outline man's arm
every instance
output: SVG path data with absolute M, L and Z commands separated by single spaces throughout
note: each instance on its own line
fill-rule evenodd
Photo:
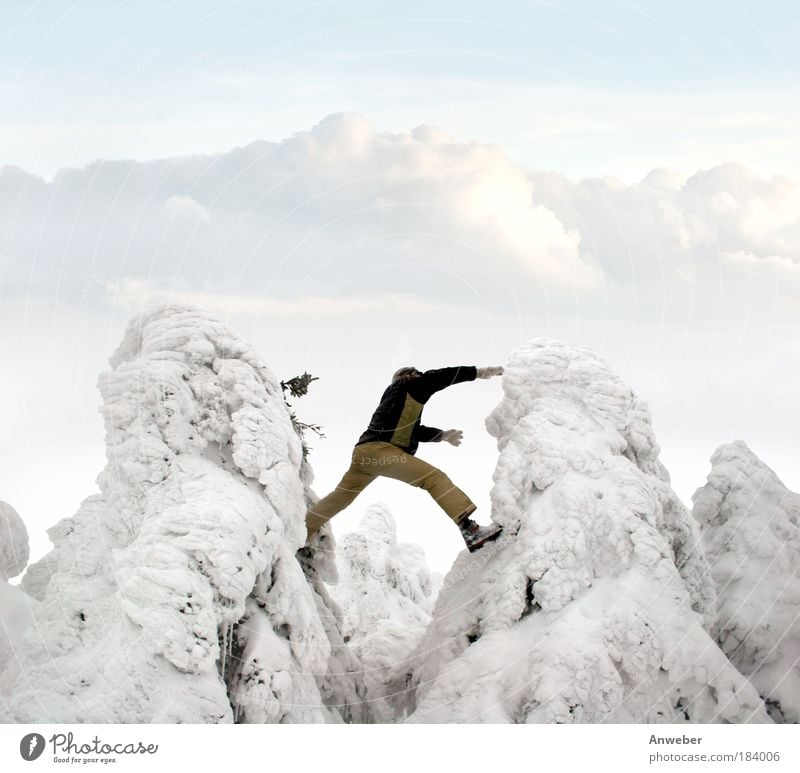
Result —
M 463 438 L 463 431 L 455 429 L 441 430 L 436 428 L 420 425 L 418 429 L 420 442 L 435 442 L 446 441 L 455 446 L 460 445 Z
M 418 428 L 418 440 L 421 442 L 440 442 L 443 438 L 443 430 L 434 427 L 430 427 L 420 424 Z
M 409 386 L 409 392 L 413 390 L 420 393 L 426 399 L 436 392 L 454 384 L 477 379 L 477 366 L 456 366 L 437 369 L 427 370 Z

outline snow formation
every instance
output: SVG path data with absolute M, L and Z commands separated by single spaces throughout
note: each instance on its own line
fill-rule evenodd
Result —
M 12 585 L 7 581 L 21 573 L 27 564 L 29 556 L 28 534 L 24 523 L 14 508 L 0 500 L 0 674 L 20 655 L 22 648 L 21 633 L 31 625 L 38 602 L 29 596 L 20 588 Z
M 12 506 L 0 500 L 0 579 L 5 580 L 15 577 L 23 571 L 29 559 L 29 547 L 27 530 L 21 518 Z
M 348 699 L 332 694 L 327 680 L 331 643 L 318 611 L 318 602 L 294 555 L 305 540 L 304 518 L 311 477 L 278 380 L 247 344 L 202 310 L 186 306 L 165 306 L 134 319 L 99 382 L 106 429 L 107 465 L 98 478 L 100 493 L 85 499 L 77 513 L 48 529 L 55 549 L 26 573 L 21 586 L 41 602 L 16 665 L 0 675 L 7 722 L 305 722 L 342 721 L 340 708 Z
M 694 514 L 703 529 L 703 538 L 719 594 L 719 614 L 713 632 L 720 646 L 736 667 L 750 679 L 766 702 L 770 715 L 775 721 L 800 722 L 800 495 L 789 491 L 772 471 L 741 440 L 719 447 L 711 458 L 712 468 L 705 485 L 693 494 Z
M 498 541 L 471 555 L 463 551 L 446 577 L 436 603 L 432 622 L 415 651 L 411 668 L 397 669 L 395 683 L 413 690 L 407 709 L 413 722 L 732 722 L 769 721 L 755 689 L 736 671 L 705 630 L 714 623 L 715 597 L 695 522 L 670 487 L 668 475 L 660 462 L 647 407 L 588 349 L 534 338 L 512 354 L 503 378 L 504 397 L 485 423 L 498 441 L 499 456 L 491 492 L 493 519 L 506 530 Z
M 365 686 L 365 697 L 372 722 L 392 722 L 396 715 L 391 675 L 418 643 L 430 620 L 434 591 L 432 580 L 423 549 L 416 544 L 398 543 L 394 519 L 386 504 L 376 503 L 369 507 L 356 530 L 345 535 L 337 545 L 338 583 L 330 589 L 342 610 L 343 621 L 342 632 L 357 656 L 362 669 Z
M 0 640 L 0 720 L 8 722 L 716 722 L 770 721 L 763 698 L 775 719 L 798 721 L 798 517 L 800 502 L 741 443 L 718 450 L 708 484 L 695 495 L 695 515 L 701 521 L 719 592 L 717 597 L 697 524 L 669 486 L 646 406 L 590 350 L 535 338 L 514 351 L 503 375 L 503 399 L 485 422 L 500 450 L 491 495 L 493 516 L 505 534 L 473 555 L 462 551 L 445 579 L 430 576 L 421 547 L 399 544 L 392 516 L 384 504 L 370 506 L 358 529 L 336 544 L 326 526 L 303 551 L 306 508 L 315 501 L 313 476 L 279 382 L 250 347 L 209 314 L 194 307 L 169 304 L 133 319 L 101 380 L 108 463 L 97 479 L 100 491 L 47 531 L 55 548 L 27 570 L 19 587 L 0 583 L 0 612 L 6 633 Z M 0 508 L 0 569 L 5 579 L 21 572 L 28 558 L 26 529 L 11 507 Z

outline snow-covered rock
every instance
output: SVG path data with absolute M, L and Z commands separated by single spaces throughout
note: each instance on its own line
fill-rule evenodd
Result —
M 29 546 L 27 530 L 23 521 L 14 508 L 5 502 L 0 501 L 0 580 L 4 581 L 17 576 L 25 569 L 29 559 Z
M 770 714 L 775 721 L 800 723 L 800 495 L 789 491 L 772 471 L 741 440 L 719 447 L 711 458 L 712 468 L 705 485 L 693 494 L 694 514 L 703 529 L 703 538 L 718 593 L 720 611 L 713 632 L 722 649 L 738 669 L 750 679 L 766 702 Z
M 19 587 L 11 585 L 7 580 L 20 574 L 27 563 L 29 556 L 29 547 L 27 530 L 21 518 L 12 506 L 0 500 L 0 674 L 21 655 L 23 649 L 22 636 L 34 620 L 34 615 L 38 602 Z
M 759 695 L 722 653 L 706 630 L 714 623 L 715 597 L 696 523 L 672 490 L 656 444 L 647 407 L 591 350 L 535 338 L 514 351 L 503 374 L 504 399 L 486 420 L 488 431 L 497 438 L 499 454 L 491 495 L 493 519 L 505 528 L 500 540 L 471 555 L 463 551 L 444 580 L 431 623 L 415 651 L 411 669 L 397 669 L 394 683 L 413 687 L 410 722 L 730 722 L 769 721 Z
M 393 670 L 401 665 L 416 645 L 430 622 L 434 590 L 424 551 L 416 544 L 398 543 L 395 522 L 388 507 L 382 503 L 375 503 L 369 507 L 356 530 L 345 535 L 339 543 L 337 553 L 339 582 L 330 589 L 342 610 L 342 632 L 359 659 L 366 688 L 365 696 L 371 720 L 377 722 L 393 722 L 397 712 L 393 704 L 393 688 L 388 683 Z
M 24 592 L 20 587 L 11 585 L 7 582 L 0 582 L 0 681 L 4 671 L 8 668 L 16 668 L 20 659 L 24 658 L 25 645 L 23 638 L 26 633 L 35 620 L 39 602 Z M 4 690 L 0 686 L 0 698 Z
M 327 706 L 318 681 L 327 675 L 331 645 L 313 593 L 294 555 L 305 540 L 304 516 L 311 477 L 278 380 L 247 344 L 202 310 L 187 306 L 165 306 L 133 319 L 100 382 L 106 431 L 107 465 L 98 478 L 100 493 L 85 500 L 76 514 L 47 530 L 55 549 L 25 574 L 22 586 L 41 601 L 21 659 L 1 676 L 8 722 L 303 722 L 342 721 L 339 710 Z

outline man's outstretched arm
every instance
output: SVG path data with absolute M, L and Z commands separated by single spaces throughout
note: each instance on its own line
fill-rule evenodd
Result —
M 475 380 L 478 373 L 478 368 L 474 366 L 456 366 L 427 370 L 413 382 L 409 390 L 414 397 L 418 396 L 423 403 L 436 392 L 458 383 Z
M 502 375 L 503 371 L 502 366 L 494 366 L 479 368 L 475 366 L 455 366 L 429 370 L 425 371 L 413 384 L 414 391 L 418 391 L 425 401 L 433 394 L 449 386 L 478 378 L 486 379 L 496 375 Z
M 422 373 L 422 374 L 414 385 L 424 390 L 429 395 L 455 384 L 477 379 L 477 368 L 474 366 L 455 366 L 428 370 Z

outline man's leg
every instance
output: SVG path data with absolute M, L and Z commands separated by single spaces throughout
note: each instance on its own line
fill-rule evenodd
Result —
M 307 536 L 311 537 L 317 530 L 339 512 L 348 506 L 356 497 L 374 478 L 373 466 L 364 463 L 362 455 L 357 446 L 353 452 L 350 466 L 334 490 L 329 494 L 321 499 L 308 510 L 306 516 Z
M 375 474 L 403 481 L 427 491 L 452 520 L 459 522 L 461 518 L 475 511 L 476 506 L 464 492 L 453 484 L 449 477 L 436 467 L 403 451 L 399 448 L 387 443 L 375 443 L 370 451 L 373 458 L 371 464 Z

